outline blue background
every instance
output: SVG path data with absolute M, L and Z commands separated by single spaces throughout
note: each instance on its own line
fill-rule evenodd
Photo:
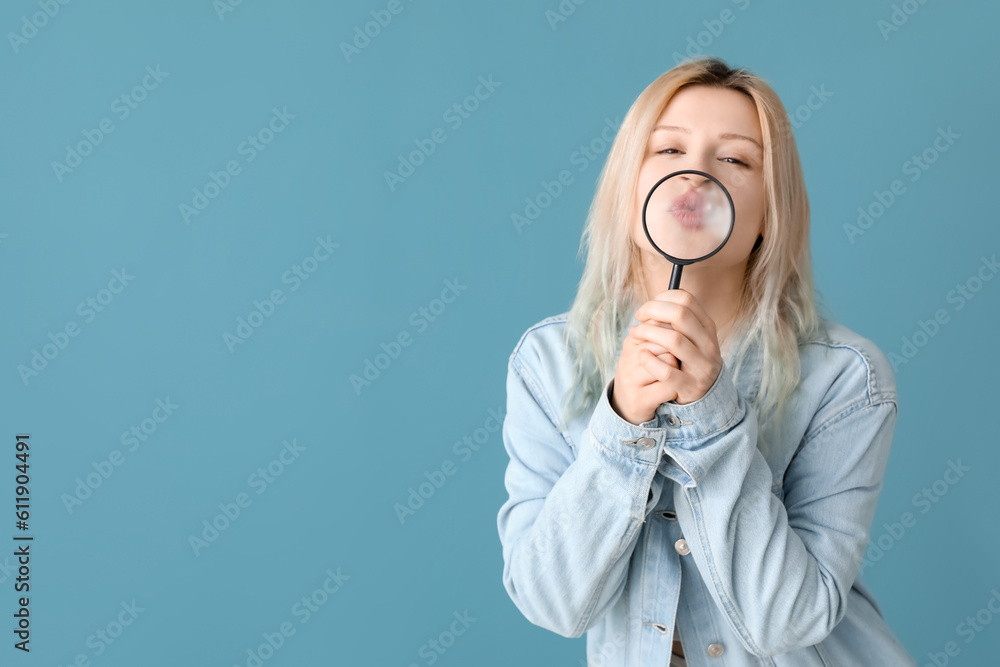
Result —
M 24 25 L 47 4 L 17 0 L 0 7 L 2 100 L 0 282 L 3 286 L 0 401 L 1 554 L 13 552 L 14 436 L 31 435 L 32 635 L 30 656 L 13 649 L 13 558 L 0 571 L 1 663 L 69 666 L 81 653 L 95 665 L 239 665 L 286 621 L 296 630 L 264 664 L 430 665 L 429 645 L 463 612 L 475 620 L 437 660 L 438 665 L 583 665 L 584 639 L 565 639 L 526 622 L 504 593 L 497 524 L 507 458 L 498 431 L 475 449 L 455 444 L 484 435 L 492 411 L 504 411 L 506 358 L 528 325 L 569 308 L 581 273 L 579 237 L 605 151 L 583 163 L 576 152 L 622 116 L 644 87 L 693 47 L 757 72 L 772 84 L 792 115 L 822 86 L 831 94 L 817 109 L 801 109 L 796 136 L 809 189 L 816 279 L 825 312 L 897 355 L 939 308 L 949 317 L 897 370 L 900 417 L 872 535 L 885 546 L 864 573 L 891 626 L 921 664 L 951 640 L 961 648 L 952 664 L 993 665 L 1000 646 L 1000 622 L 987 623 L 968 643 L 956 626 L 985 607 L 1000 584 L 997 529 L 996 342 L 1000 281 L 987 282 L 960 310 L 947 296 L 1000 249 L 995 200 L 998 157 L 996 3 L 909 2 L 905 22 L 883 35 L 895 7 L 889 2 L 585 2 L 557 22 L 558 3 L 401 2 L 402 11 L 352 54 L 343 50 L 389 2 L 244 2 L 221 13 L 210 0 L 140 3 L 69 2 L 34 31 Z M 518 230 L 510 219 L 565 168 L 574 178 L 531 225 Z M 387 184 L 385 175 L 439 127 L 447 138 L 401 183 Z M 416 512 L 400 520 L 394 507 L 450 460 L 453 471 Z M 907 188 L 862 235 L 844 231 L 897 178 Z M 114 127 L 73 170 L 58 176 L 52 166 L 107 118 Z M 914 182 L 903 166 L 949 128 L 960 137 Z M 233 159 L 240 171 L 188 222 L 179 211 Z M 275 108 L 295 116 L 251 162 L 238 147 L 270 123 Z M 277 288 L 284 300 L 238 345 L 223 339 Z M 348 578 L 304 623 L 293 606 L 323 585 L 327 568 Z M 179 406 L 132 452 L 120 435 L 154 416 L 157 398 Z M 481 76 L 500 84 L 457 128 L 444 112 L 475 92 Z M 923 511 L 914 498 L 958 461 L 972 468 Z M 198 550 L 191 539 L 242 493 L 252 502 Z M 18 372 L 71 321 L 80 329 L 35 375 Z M 287 272 L 313 254 L 320 238 L 340 246 L 293 290 Z M 123 119 L 113 101 L 141 85 L 149 67 L 167 73 Z M 65 500 L 117 450 L 122 462 L 77 504 Z M 143 611 L 110 645 L 94 639 L 132 601 Z M 384 368 L 357 390 L 350 378 L 378 359 Z M 101 293 L 122 268 L 134 278 L 118 294 Z M 77 304 L 111 296 L 90 322 Z M 886 527 L 908 510 L 916 519 L 901 535 Z M 302 448 L 290 463 L 272 464 L 292 439 Z M 281 472 L 262 487 L 250 477 L 270 464 Z M 377 356 L 402 334 L 411 336 L 394 358 Z M 448 280 L 460 286 L 453 301 L 438 309 Z

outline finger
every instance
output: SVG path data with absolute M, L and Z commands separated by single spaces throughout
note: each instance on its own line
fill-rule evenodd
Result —
M 691 293 L 683 289 L 679 288 L 677 289 L 664 291 L 658 294 L 651 300 L 654 304 L 658 302 L 665 303 L 674 303 L 689 308 L 703 324 L 706 328 L 714 326 L 714 322 L 698 299 Z
M 672 383 L 661 382 L 657 382 L 640 389 L 639 394 L 641 400 L 646 404 L 652 404 L 658 406 L 663 403 L 670 401 L 675 401 L 679 399 L 680 395 Z
M 641 321 L 653 320 L 669 324 L 674 328 L 681 329 L 693 340 L 698 337 L 695 331 L 697 325 L 714 335 L 716 331 L 715 323 L 697 300 L 688 291 L 678 289 L 661 292 L 656 298 L 646 302 L 639 307 L 634 314 L 636 318 Z
M 706 356 L 716 356 L 719 348 L 717 334 L 714 327 L 706 329 L 693 311 L 677 304 L 669 304 L 661 302 L 659 306 L 648 310 L 657 310 L 656 319 L 640 320 L 641 323 L 652 326 L 663 331 L 676 331 L 680 333 Z M 654 333 L 643 335 L 653 341 L 660 342 L 663 337 L 656 337 Z M 669 321 L 669 327 L 662 326 L 658 317 L 666 317 Z
M 664 349 L 679 360 L 681 364 L 690 366 L 703 364 L 709 357 L 682 332 L 676 329 L 669 330 L 649 323 L 642 323 L 635 326 L 630 335 L 642 341 L 647 341 Z
M 652 355 L 648 350 L 644 350 L 639 363 L 645 371 L 655 378 L 656 382 L 651 384 L 661 385 L 654 390 L 654 395 L 661 395 L 665 393 L 667 397 L 658 402 L 671 401 L 678 396 L 677 385 L 682 381 L 684 372 L 666 364 Z
M 644 354 L 642 364 L 644 371 L 657 379 L 653 383 L 640 385 L 638 393 L 646 404 L 659 404 L 669 401 L 677 401 L 680 405 L 681 396 L 691 396 L 696 394 L 697 379 L 690 373 L 661 363 L 656 363 L 658 360 L 650 355 Z
M 664 347 L 647 341 L 639 341 L 637 346 L 650 351 L 653 355 L 671 365 L 678 367 L 679 363 L 678 359 Z
M 723 361 L 721 357 L 716 355 L 707 355 L 679 332 L 675 330 L 666 330 L 651 324 L 636 325 L 633 336 L 642 340 L 643 334 L 659 338 L 659 343 L 639 342 L 641 346 L 651 345 L 664 346 L 678 362 L 677 368 L 683 373 L 674 383 L 680 395 L 690 394 L 698 387 L 705 389 L 711 386 L 720 371 Z
M 715 323 L 702 306 L 690 293 L 682 290 L 668 290 L 641 305 L 634 313 L 635 317 L 641 321 L 654 320 L 669 323 L 682 322 L 686 319 L 693 320 L 703 328 L 715 330 Z
M 636 335 L 633 331 L 636 325 L 630 328 L 630 336 L 633 345 L 644 347 L 650 350 L 654 355 L 658 356 L 666 354 L 671 354 L 669 349 L 653 341 L 648 340 Z
M 649 350 L 640 348 L 635 352 L 636 358 L 636 364 L 639 368 L 637 377 L 631 380 L 640 388 L 655 384 L 657 383 L 657 378 L 648 370 L 643 365 L 646 358 L 656 358 Z

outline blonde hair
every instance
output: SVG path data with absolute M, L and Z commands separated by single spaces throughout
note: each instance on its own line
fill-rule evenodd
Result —
M 642 303 L 643 293 L 639 253 L 630 233 L 630 222 L 637 214 L 635 190 L 641 162 L 652 129 L 673 95 L 687 85 L 719 86 L 744 93 L 754 102 L 761 124 L 764 151 L 763 178 L 766 200 L 761 243 L 749 255 L 739 307 L 728 339 L 719 342 L 727 353 L 737 340 L 733 358 L 736 373 L 753 341 L 759 341 L 763 358 L 761 385 L 753 403 L 761 422 L 776 407 L 778 417 L 800 379 L 798 346 L 818 332 L 819 319 L 815 299 L 809 241 L 809 205 L 799 157 L 786 110 L 772 87 L 745 69 L 732 69 L 719 58 L 702 58 L 682 63 L 658 77 L 636 99 L 623 120 L 600 175 L 577 256 L 587 255 L 584 270 L 568 319 L 565 342 L 574 352 L 573 379 L 561 405 L 565 424 L 589 410 L 615 372 L 619 353 L 634 310 Z

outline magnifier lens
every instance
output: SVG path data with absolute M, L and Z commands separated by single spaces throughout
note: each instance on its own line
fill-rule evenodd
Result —
M 644 212 L 644 219 L 647 236 L 655 248 L 669 257 L 686 263 L 704 258 L 712 254 L 726 242 L 734 223 L 734 211 L 730 197 L 721 185 L 706 173 L 687 171 L 674 174 L 658 183 L 648 195 Z

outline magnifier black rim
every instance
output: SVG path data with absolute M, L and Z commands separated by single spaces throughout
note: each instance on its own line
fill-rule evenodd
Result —
M 714 176 L 702 171 L 688 169 L 690 170 L 680 170 L 667 175 L 656 182 L 650 189 L 645 199 L 642 210 L 642 222 L 645 235 L 654 249 L 674 264 L 687 265 L 709 258 L 721 250 L 728 241 L 735 225 L 735 207 L 731 195 L 722 183 Z M 692 259 L 682 259 L 673 257 L 662 250 L 653 240 L 648 230 L 646 215 L 648 203 L 657 187 L 669 178 L 686 173 L 701 175 L 710 179 L 720 187 L 728 199 L 732 213 L 728 232 L 722 242 L 711 252 L 703 256 Z

